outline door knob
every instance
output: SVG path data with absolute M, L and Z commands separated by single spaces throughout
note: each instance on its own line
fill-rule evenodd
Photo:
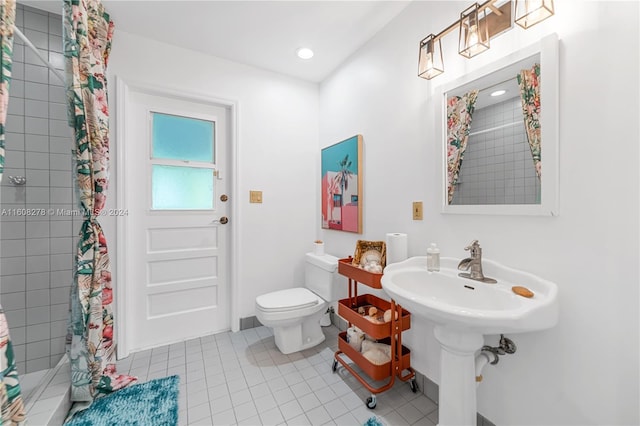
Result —
M 219 218 L 221 219 L 216 219 L 211 222 L 211 224 L 227 224 L 229 220 L 228 217 L 224 216 L 223 216 Z

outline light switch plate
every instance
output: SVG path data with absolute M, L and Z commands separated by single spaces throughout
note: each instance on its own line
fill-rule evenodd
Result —
M 250 191 L 250 203 L 262 203 L 262 191 Z
M 413 220 L 423 220 L 423 203 L 420 201 L 416 201 L 418 202 L 413 202 L 412 210 L 413 216 Z

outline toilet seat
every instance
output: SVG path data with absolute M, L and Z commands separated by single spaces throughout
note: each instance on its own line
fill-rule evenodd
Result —
M 308 308 L 317 305 L 322 302 L 317 295 L 306 288 L 293 288 L 272 292 L 256 297 L 256 303 L 257 307 L 264 312 L 284 312 Z

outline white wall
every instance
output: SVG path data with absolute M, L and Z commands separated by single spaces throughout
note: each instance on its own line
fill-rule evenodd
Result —
M 410 239 L 409 255 L 424 255 L 429 242 L 438 242 L 443 256 L 465 257 L 463 247 L 473 239 L 480 239 L 485 257 L 538 274 L 559 284 L 561 316 L 556 328 L 546 331 L 511 336 L 518 346 L 517 354 L 503 357 L 497 367 L 488 366 L 478 393 L 478 411 L 496 424 L 574 425 L 638 424 L 639 255 L 638 94 L 638 2 L 556 2 L 556 16 L 527 31 L 517 28 L 493 40 L 491 50 L 469 61 L 457 55 L 457 34 L 444 39 L 446 73 L 430 82 L 417 77 L 418 41 L 431 32 L 436 33 L 450 24 L 468 4 L 464 2 L 427 2 L 414 2 L 320 86 L 320 144 L 321 148 L 358 133 L 364 136 L 364 235 L 356 235 L 332 231 L 320 231 L 328 252 L 351 254 L 358 238 L 381 240 L 387 232 L 408 232 Z M 435 87 L 533 43 L 552 31 L 560 38 L 560 217 L 444 215 L 440 213 L 439 141 L 435 139 Z M 438 345 L 432 335 L 432 324 L 414 317 L 405 341 L 412 350 L 412 365 L 435 381 L 439 380 Z M 424 200 L 424 221 L 411 221 L 411 201 Z M 498 336 L 487 336 L 486 343 L 496 345 Z
M 237 287 L 239 296 L 239 317 L 254 316 L 254 299 L 259 294 L 300 284 L 303 279 L 303 253 L 310 250 L 315 236 L 314 217 L 318 134 L 318 85 L 172 46 L 116 30 L 108 69 L 109 73 L 111 104 L 115 109 L 115 75 L 127 82 L 140 82 L 192 94 L 202 95 L 238 101 L 239 107 L 238 120 L 239 192 L 230 196 L 239 199 L 239 210 L 230 214 L 230 220 L 239 224 L 240 233 L 232 238 L 239 246 Z M 114 131 L 117 124 L 114 109 L 111 114 L 112 142 L 111 164 L 112 168 L 109 201 L 115 208 L 115 189 L 116 151 L 122 144 L 136 142 L 116 140 Z M 104 225 L 109 245 L 115 249 L 115 218 L 105 218 Z M 263 204 L 249 204 L 249 190 L 263 190 Z

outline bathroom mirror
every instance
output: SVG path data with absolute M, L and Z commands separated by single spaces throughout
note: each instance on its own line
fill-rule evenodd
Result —
M 539 42 L 440 87 L 438 94 L 441 100 L 438 118 L 442 151 L 442 213 L 477 214 L 558 215 L 558 39 L 553 33 Z

